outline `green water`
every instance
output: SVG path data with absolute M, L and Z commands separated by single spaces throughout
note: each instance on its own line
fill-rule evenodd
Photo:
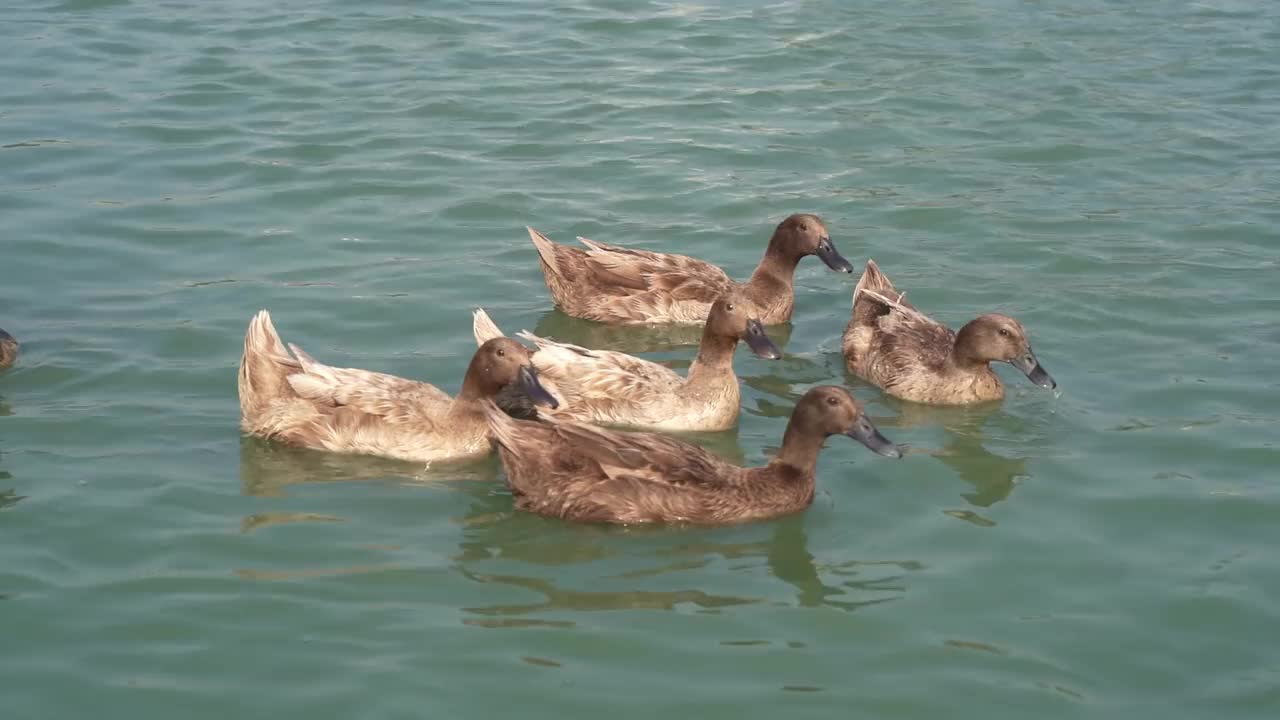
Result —
M 469 2 L 69 2 L 4 8 L 0 36 L 0 325 L 25 343 L 18 366 L 0 375 L 0 693 L 6 718 L 701 717 L 1265 718 L 1280 714 L 1280 492 L 1276 491 L 1280 210 L 1280 5 L 1264 2 L 743 2 L 730 4 Z M 239 436 L 234 369 L 252 312 L 269 307 L 283 335 L 324 361 L 423 378 L 455 392 L 472 349 L 469 309 L 483 304 L 500 324 L 686 364 L 692 352 L 658 333 L 608 331 L 552 313 L 524 224 L 565 242 L 577 236 L 702 256 L 745 278 L 773 224 L 795 210 L 820 213 L 852 263 L 873 256 L 918 306 L 955 325 L 985 310 L 1016 313 L 1063 393 L 1056 398 L 1004 367 L 1011 395 L 995 410 L 939 410 L 902 405 L 844 374 L 838 350 L 854 280 L 806 260 L 797 276 L 797 312 L 778 363 L 738 354 L 745 404 L 740 429 L 699 439 L 745 462 L 761 462 L 778 443 L 791 404 L 813 383 L 846 382 L 909 457 L 894 463 L 834 437 L 819 464 L 819 498 L 807 513 L 725 529 L 603 529 L 514 514 L 495 461 L 443 473 L 394 462 L 298 451 Z

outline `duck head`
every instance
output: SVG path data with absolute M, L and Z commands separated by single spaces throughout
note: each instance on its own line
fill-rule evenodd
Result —
M 1017 320 L 1009 316 L 1000 314 L 988 314 L 975 319 L 964 326 L 957 335 L 955 342 L 955 354 L 959 360 L 982 363 L 993 362 L 1007 362 L 1020 370 L 1036 385 L 1049 389 L 1056 389 L 1056 383 L 1039 362 L 1031 346 L 1025 330 Z
M 515 384 L 536 404 L 557 408 L 559 403 L 539 382 L 536 370 L 531 361 L 532 352 L 524 345 L 510 338 L 502 337 L 486 341 L 477 350 L 469 366 L 460 396 L 471 395 L 482 398 L 492 398 L 508 386 Z
M 763 326 L 759 319 L 751 317 L 749 312 L 750 306 L 738 292 L 729 292 L 718 298 L 709 311 L 705 332 L 724 337 L 745 342 L 753 353 L 762 358 L 774 360 L 781 358 L 781 352 L 765 333 Z
M 810 432 L 821 432 L 826 436 L 841 434 L 853 438 L 880 455 L 895 458 L 902 458 L 902 450 L 882 435 L 863 411 L 863 407 L 843 388 L 836 386 L 818 386 L 807 392 L 797 404 L 792 417 L 792 423 L 798 423 Z
M 798 213 L 789 216 L 778 225 L 770 241 L 770 251 L 795 260 L 811 255 L 817 255 L 830 269 L 850 274 L 854 267 L 835 249 L 824 222 L 816 214 Z

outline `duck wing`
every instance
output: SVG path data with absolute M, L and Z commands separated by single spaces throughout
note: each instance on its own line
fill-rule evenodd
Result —
M 955 331 L 917 312 L 905 312 L 895 309 L 877 319 L 880 361 L 890 372 L 886 378 L 909 378 L 913 370 L 923 366 L 932 371 L 939 371 L 946 367 L 954 345 Z
M 647 433 L 623 433 L 575 423 L 555 423 L 566 457 L 580 459 L 595 470 L 562 488 L 561 492 L 544 498 L 521 497 L 521 505 L 537 511 L 580 520 L 629 523 L 715 520 L 732 509 L 736 480 L 744 475 L 744 471 L 698 446 L 669 436 Z
M 358 369 L 330 367 L 319 362 L 292 343 L 290 349 L 301 365 L 301 372 L 289 375 L 287 379 L 291 387 L 300 397 L 323 406 L 353 410 L 369 416 L 376 416 L 391 424 L 425 423 L 429 427 L 448 411 L 452 399 L 447 393 L 432 385 L 387 374 Z
M 854 290 L 852 316 L 843 336 L 843 351 L 852 368 L 860 374 L 886 386 L 893 386 L 915 376 L 922 367 L 935 371 L 945 367 L 950 356 L 955 332 L 916 310 L 894 286 L 873 260 L 868 260 L 863 274 Z
M 538 349 L 532 358 L 539 373 L 564 401 L 563 417 L 624 421 L 635 409 L 661 401 L 680 392 L 686 380 L 673 370 L 657 363 L 619 352 L 595 350 L 543 338 L 523 331 L 519 336 L 534 343 Z
M 579 236 L 578 241 L 588 248 L 586 257 L 600 281 L 637 290 L 661 289 L 670 292 L 699 293 L 713 289 L 724 290 L 733 282 L 721 268 L 703 260 L 679 254 L 654 252 L 612 245 Z
M 705 318 L 706 309 L 686 320 L 690 306 L 709 306 L 720 295 L 735 286 L 732 280 L 721 268 L 705 261 L 682 255 L 623 248 L 580 237 L 579 241 L 587 247 L 586 262 L 598 285 L 610 288 L 613 296 L 600 298 L 597 313 L 604 319 L 619 321 L 672 321 L 697 322 Z
M 622 432 L 574 422 L 555 422 L 553 426 L 563 447 L 567 452 L 591 459 L 598 464 L 605 477 L 612 479 L 626 479 L 630 482 L 642 482 L 652 487 L 695 489 L 716 489 L 732 485 L 741 469 L 698 445 L 672 436 L 646 432 Z
M 585 521 L 628 523 L 712 518 L 724 508 L 728 492 L 745 471 L 691 443 L 655 433 L 627 433 L 552 419 L 540 423 L 513 419 L 490 403 L 485 409 L 492 438 L 496 440 L 517 507 L 549 516 Z

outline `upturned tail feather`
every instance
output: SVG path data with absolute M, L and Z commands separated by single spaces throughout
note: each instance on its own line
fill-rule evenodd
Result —
M 301 364 L 289 353 L 274 327 L 269 312 L 264 309 L 258 312 L 250 322 L 245 336 L 244 349 L 239 369 L 238 388 L 243 412 L 247 414 L 284 394 L 294 395 L 288 380 L 289 375 L 301 370 Z
M 527 230 L 544 267 L 544 271 L 550 273 L 558 278 L 565 278 L 558 262 L 556 244 L 540 232 L 526 225 Z
M 473 312 L 473 334 L 478 346 L 492 339 L 504 337 L 504 333 L 501 330 L 492 320 L 482 308 L 476 308 Z
M 855 287 L 853 294 L 853 306 L 857 305 L 858 299 L 863 290 L 868 290 L 892 297 L 898 294 L 890 281 L 878 267 L 874 260 L 868 259 L 863 273 Z

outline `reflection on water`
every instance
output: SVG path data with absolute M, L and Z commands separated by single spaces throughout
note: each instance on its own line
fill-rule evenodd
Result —
M 641 608 L 674 610 L 683 605 L 693 605 L 703 612 L 715 612 L 722 607 L 769 602 L 771 598 L 719 593 L 703 589 L 708 569 L 718 557 L 735 561 L 729 572 L 757 572 L 762 565 L 770 575 L 793 587 L 796 604 L 805 607 L 831 607 L 849 611 L 894 600 L 905 594 L 907 574 L 923 567 L 915 561 L 873 561 L 849 560 L 831 563 L 818 562 L 807 547 L 803 513 L 757 526 L 768 538 L 745 542 L 723 542 L 713 539 L 721 533 L 739 534 L 739 530 L 662 526 L 629 528 L 612 526 L 571 524 L 522 514 L 499 517 L 492 497 L 478 499 L 471 515 L 484 520 L 466 523 L 459 553 L 454 558 L 460 573 L 476 582 L 508 585 L 541 594 L 539 601 L 468 607 L 465 623 L 487 627 L 524 627 L 543 624 L 571 625 L 568 621 L 544 619 L 538 615 L 560 611 L 603 611 Z M 564 588 L 532 568 L 524 574 L 510 571 L 511 561 L 543 567 L 586 564 L 609 559 L 635 561 L 638 554 L 645 566 L 600 578 L 598 585 L 624 585 L 616 590 L 576 590 Z M 671 575 L 685 573 L 691 586 L 676 590 L 646 590 L 646 583 L 660 577 L 669 588 Z M 478 567 L 487 562 L 502 562 L 504 572 L 485 572 Z
M 1017 484 L 1030 477 L 1025 458 L 1006 457 L 991 451 L 985 445 L 985 427 L 1003 417 L 999 403 L 960 407 L 933 407 L 887 398 L 887 402 L 900 412 L 896 418 L 874 418 L 877 424 L 885 428 L 940 427 L 945 437 L 941 449 L 924 451 L 940 461 L 973 487 L 973 491 L 962 495 L 972 506 L 987 507 L 1006 499 Z M 981 526 L 993 526 L 995 522 L 966 510 L 947 512 L 953 516 Z
M 247 516 L 241 523 L 241 533 L 248 533 L 263 528 L 275 525 L 310 522 L 345 522 L 345 519 L 337 516 L 300 512 L 264 512 Z
M 27 498 L 17 494 L 16 490 L 12 489 L 0 490 L 0 511 L 13 506 Z M 0 470 L 0 480 L 12 478 L 10 474 Z
M 717 555 L 729 559 L 763 557 L 772 575 L 796 588 L 796 603 L 804 607 L 826 606 L 849 610 L 896 600 L 907 590 L 902 583 L 907 572 L 921 569 L 922 565 L 914 561 L 875 561 L 851 560 L 835 563 L 818 563 L 807 547 L 807 537 L 804 529 L 805 513 L 798 513 L 772 522 L 770 539 L 757 542 L 728 544 L 699 542 L 685 544 L 664 553 L 669 556 L 686 558 L 680 562 L 672 563 L 659 571 L 684 569 L 690 562 L 689 555 L 701 558 L 699 565 L 706 565 L 708 555 Z M 832 580 L 824 582 L 823 575 L 832 576 Z
M 313 482 L 358 481 L 397 479 L 426 483 L 448 480 L 494 480 L 498 477 L 495 463 L 489 460 L 434 466 L 363 455 L 332 453 L 295 447 L 242 435 L 240 449 L 240 476 L 243 492 L 248 495 L 265 496 L 280 496 L 289 485 Z
M 265 581 L 281 581 L 374 573 L 401 569 L 397 564 L 380 564 L 334 568 L 287 570 L 239 569 L 235 571 L 236 576 L 246 580 Z
M 465 612 L 492 617 L 519 616 L 542 611 L 598 611 L 636 609 L 658 609 L 673 610 L 684 604 L 693 604 L 705 610 L 760 602 L 761 599 L 709 594 L 699 590 L 657 591 L 638 590 L 590 591 L 565 590 L 555 587 L 548 579 L 510 575 L 489 575 L 471 572 L 461 567 L 462 574 L 471 580 L 484 583 L 500 583 L 530 590 L 545 596 L 541 602 L 463 608 Z M 473 623 L 492 626 L 497 623 Z
M 765 365 L 769 373 L 757 376 L 742 376 L 742 383 L 758 391 L 773 396 L 776 400 L 762 399 L 755 409 L 743 409 L 754 415 L 766 417 L 788 417 L 795 404 L 810 387 L 819 384 L 831 384 L 842 370 L 843 362 L 838 353 L 818 352 L 810 354 L 785 354 L 783 358 Z
M 1029 477 L 1026 460 L 1022 458 L 1008 458 L 989 451 L 983 446 L 980 436 L 973 436 L 949 430 L 946 431 L 947 439 L 943 448 L 934 455 L 974 488 L 974 492 L 962 495 L 970 504 L 981 507 L 988 507 L 1007 498 L 1017 483 Z

